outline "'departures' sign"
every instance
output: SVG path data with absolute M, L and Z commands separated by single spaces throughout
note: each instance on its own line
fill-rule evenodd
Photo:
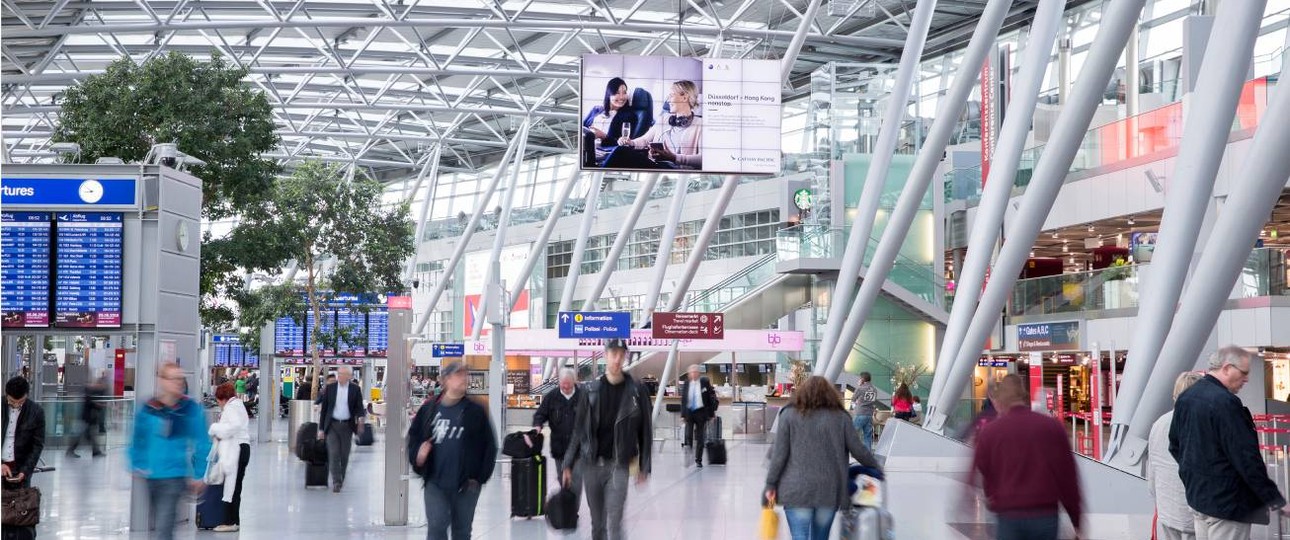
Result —
M 1017 332 L 1018 350 L 1023 352 L 1044 351 L 1081 350 L 1081 321 L 1065 321 L 1044 323 L 1022 324 L 1017 326 Z

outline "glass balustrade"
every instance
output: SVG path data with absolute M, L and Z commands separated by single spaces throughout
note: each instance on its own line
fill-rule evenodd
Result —
M 847 230 L 817 225 L 799 225 L 778 231 L 776 240 L 778 261 L 787 261 L 805 258 L 830 258 L 841 257 L 846 247 Z M 935 306 L 947 306 L 945 279 L 933 270 L 931 263 L 923 263 L 898 253 L 887 279 Z M 865 265 L 870 264 L 880 239 L 871 236 L 865 257 Z
M 83 428 L 81 420 L 84 401 L 79 398 L 56 398 L 35 401 L 43 408 L 45 416 L 45 448 L 68 447 Z M 131 398 L 110 398 L 102 400 L 104 416 L 102 426 L 92 426 L 91 429 L 99 429 L 97 440 L 108 449 L 128 446 L 133 425 L 135 410 L 135 400 Z M 87 455 L 91 450 L 85 443 L 81 443 Z

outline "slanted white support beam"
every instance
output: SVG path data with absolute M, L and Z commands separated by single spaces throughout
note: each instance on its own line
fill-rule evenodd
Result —
M 648 174 L 639 190 L 628 214 L 621 225 L 615 240 L 602 264 L 597 280 L 585 301 L 583 307 L 584 312 L 594 310 L 609 280 L 612 276 L 621 253 L 632 236 L 636 225 L 660 177 L 658 173 Z
M 667 311 L 674 312 L 680 309 L 699 266 L 705 257 L 708 245 L 718 229 L 722 217 L 739 184 L 739 177 L 731 175 L 726 177 L 720 191 L 698 236 L 687 260 L 686 266 L 678 282 L 671 295 Z
M 1148 387 L 1159 385 L 1156 366 L 1194 365 L 1194 357 L 1179 359 L 1165 356 L 1163 349 L 1174 322 L 1188 272 L 1192 264 L 1206 212 L 1212 201 L 1215 181 L 1223 156 L 1267 0 L 1241 0 L 1222 3 L 1214 23 L 1215 30 L 1210 37 L 1201 64 L 1202 77 L 1198 77 L 1191 101 L 1204 105 L 1188 108 L 1174 175 L 1167 190 L 1157 246 L 1148 269 L 1151 279 L 1141 279 L 1141 294 L 1136 327 L 1129 347 L 1125 371 L 1113 411 L 1111 444 L 1108 448 L 1108 461 L 1130 469 L 1140 463 L 1146 448 L 1146 431 L 1136 431 L 1138 410 L 1142 408 L 1149 417 L 1146 427 L 1158 417 L 1159 404 L 1142 400 Z M 1286 123 L 1286 118 L 1265 114 L 1263 125 Z M 1201 282 L 1200 287 L 1229 290 L 1219 282 Z M 1222 218 L 1234 211 L 1229 204 L 1223 209 Z M 1237 237 L 1216 237 L 1240 245 Z M 1268 154 L 1269 159 L 1286 161 L 1285 157 Z M 1165 373 L 1171 387 L 1176 375 Z
M 423 246 L 425 242 L 423 238 L 432 203 L 436 193 L 438 181 L 438 171 L 443 145 L 437 144 L 429 158 L 420 171 L 416 184 L 409 196 L 409 201 L 414 200 L 417 192 L 424 181 L 428 176 L 431 180 L 430 184 L 426 191 L 420 207 L 415 229 L 414 244 L 414 254 L 405 271 L 405 282 L 410 281 L 415 273 L 417 265 L 421 259 Z
M 689 185 L 689 177 L 684 175 L 678 175 L 675 180 L 675 189 L 668 217 L 661 235 L 654 269 L 655 273 L 644 306 L 648 310 L 647 315 L 656 309 L 664 280 L 671 260 L 671 256 Z M 649 322 L 648 318 L 639 322 L 641 326 Z
M 603 173 L 596 173 L 588 184 L 588 188 L 585 198 L 584 212 L 575 244 L 569 271 L 565 279 L 564 288 L 557 312 L 569 311 L 572 306 L 573 298 L 581 273 L 581 269 L 587 242 L 593 226 L 598 205 L 600 191 L 603 181 Z M 547 361 L 544 367 L 544 380 L 549 379 L 555 372 L 557 361 L 553 358 Z
M 873 228 L 873 223 L 901 129 L 902 123 L 936 4 L 936 0 L 921 0 L 916 6 L 895 79 L 862 190 L 857 211 L 851 226 L 838 277 L 832 296 L 828 319 L 814 371 L 816 375 L 836 374 L 830 380 L 835 380 L 842 367 L 834 367 L 828 359 L 833 357 L 835 349 L 849 350 L 852 345 L 839 343 L 843 318 L 850 308 Z
M 532 120 L 526 119 L 517 135 L 519 147 L 513 158 L 513 163 L 510 170 L 511 176 L 508 186 L 502 197 L 502 209 L 498 219 L 498 226 L 495 232 L 489 259 L 489 267 L 485 282 L 487 284 L 501 284 L 507 288 L 512 284 L 502 283 L 503 278 L 496 273 L 500 271 L 500 254 L 505 245 L 511 215 L 513 211 L 515 195 L 518 190 L 521 167 L 523 163 L 528 136 Z M 479 310 L 474 319 L 474 326 L 470 336 L 477 339 L 480 335 L 486 319 L 484 313 L 489 302 L 500 301 L 493 297 L 493 287 L 485 286 L 480 297 Z
M 988 336 L 998 322 L 998 316 L 1007 300 L 1048 214 L 1063 184 L 1122 51 L 1146 0 L 1118 0 L 1107 4 L 1098 30 L 1070 97 L 1059 116 L 1019 208 L 1008 228 L 1006 239 L 977 310 L 959 347 L 952 367 L 941 393 L 944 399 L 961 395 L 968 382 Z
M 782 77 L 781 82 L 786 84 L 792 71 L 793 66 L 809 33 L 822 0 L 810 0 L 799 24 L 782 58 Z

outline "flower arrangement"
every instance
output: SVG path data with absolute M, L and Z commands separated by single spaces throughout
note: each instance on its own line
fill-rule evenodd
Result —
M 898 388 L 902 384 L 906 384 L 911 390 L 915 390 L 919 388 L 918 378 L 928 371 L 928 367 L 924 364 L 916 364 L 910 365 L 900 364 L 895 369 L 892 376 L 892 389 Z
M 1113 281 L 1124 280 L 1130 277 L 1132 270 L 1126 260 L 1122 258 L 1116 258 L 1112 264 L 1103 271 L 1104 281 Z

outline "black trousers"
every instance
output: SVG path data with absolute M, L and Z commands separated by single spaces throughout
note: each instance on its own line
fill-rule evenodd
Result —
M 251 450 L 249 443 L 240 443 L 240 448 L 236 481 L 236 485 L 232 501 L 226 504 L 225 519 L 225 524 L 232 525 L 240 525 L 240 507 L 245 475 L 249 462 Z
M 695 452 L 695 458 L 696 462 L 702 462 L 704 449 L 707 437 L 706 428 L 709 419 L 690 417 L 686 419 L 686 438 L 687 444 L 692 444 Z

